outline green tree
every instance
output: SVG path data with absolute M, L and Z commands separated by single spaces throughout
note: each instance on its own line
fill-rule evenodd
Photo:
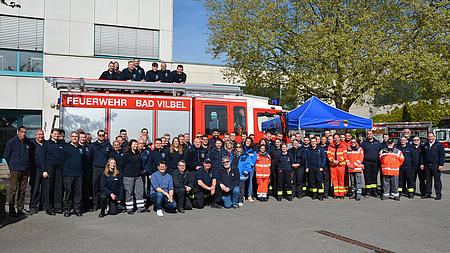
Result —
M 419 100 L 418 103 L 411 105 L 410 106 L 406 104 L 402 107 L 396 107 L 388 113 L 384 114 L 380 114 L 376 115 L 372 118 L 375 123 L 390 122 L 403 122 L 401 121 L 420 122 L 431 121 L 433 125 L 437 127 L 441 126 L 440 122 L 443 117 L 450 115 L 450 103 L 442 103 L 436 100 L 430 101 Z M 408 115 L 405 119 L 405 112 L 406 110 Z
M 425 1 L 421 0 L 399 1 L 386 0 L 366 1 L 322 0 L 239 0 L 200 0 L 208 10 L 208 30 L 209 46 L 207 51 L 217 58 L 223 58 L 229 68 L 224 73 L 228 81 L 246 84 L 246 91 L 258 95 L 270 90 L 279 92 L 270 93 L 270 97 L 281 97 L 282 104 L 296 105 L 314 95 L 326 101 L 335 103 L 336 107 L 347 111 L 356 102 L 373 102 L 373 94 L 383 92 L 398 92 L 397 84 L 410 85 L 414 82 L 418 84 L 413 90 L 418 94 L 449 94 L 449 68 L 447 61 L 450 51 L 449 34 L 449 1 Z

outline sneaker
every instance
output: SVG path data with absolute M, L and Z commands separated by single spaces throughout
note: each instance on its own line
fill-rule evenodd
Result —
M 253 204 L 254 200 L 251 195 L 250 197 L 249 195 L 248 199 L 251 204 L 252 202 Z
M 239 202 L 238 205 L 240 207 L 242 207 L 244 204 L 241 202 Z
M 156 214 L 157 212 L 157 216 L 162 217 L 164 216 L 164 214 L 162 210 L 160 209 L 158 210 L 157 210 Z

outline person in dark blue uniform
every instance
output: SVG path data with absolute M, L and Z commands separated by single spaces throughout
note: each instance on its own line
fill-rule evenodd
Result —
M 7 162 L 10 172 L 10 187 L 8 196 L 9 210 L 9 216 L 16 217 L 19 215 L 31 215 L 31 212 L 24 209 L 25 196 L 30 170 L 30 162 L 33 155 L 30 151 L 30 147 L 31 143 L 26 136 L 27 130 L 24 126 L 20 126 L 17 132 L 17 136 L 9 140 L 6 145 L 4 156 Z M 15 197 L 19 187 L 19 197 L 17 205 L 17 213 L 15 209 Z
M 158 63 L 154 62 L 153 64 L 152 62 L 152 69 L 148 71 L 147 72 L 145 76 L 146 81 L 149 82 L 161 82 L 158 69 Z
M 419 189 L 421 196 L 424 196 L 426 191 L 425 180 L 426 180 L 424 171 L 420 169 L 420 158 L 422 154 L 423 144 L 422 146 L 421 141 L 418 136 L 414 136 L 413 139 L 413 146 L 415 155 L 414 156 L 415 159 L 414 164 L 416 164 L 413 180 L 415 183 L 418 176 L 419 180 Z
M 293 139 L 292 143 L 293 147 L 287 151 L 292 155 L 293 159 L 292 168 L 293 173 L 293 177 L 294 197 L 301 198 L 305 195 L 306 189 L 306 185 L 304 179 L 305 169 L 309 167 L 309 150 L 304 149 L 299 147 L 299 142 L 297 139 Z
M 186 170 L 186 162 L 183 160 L 178 161 L 177 169 L 172 172 L 173 183 L 174 187 L 174 193 L 175 201 L 177 204 L 177 210 L 179 213 L 183 213 L 187 210 L 192 210 L 192 204 L 188 196 L 192 193 L 193 184 L 191 178 L 193 175 L 190 171 Z
M 64 207 L 64 216 L 68 218 L 71 214 L 72 208 L 76 216 L 82 216 L 82 190 L 83 168 L 84 149 L 79 145 L 78 140 L 79 136 L 77 132 L 72 132 L 70 138 L 71 142 L 63 147 L 60 158 L 63 171 L 63 182 L 65 195 L 63 209 Z
M 434 184 L 436 195 L 435 200 L 441 200 L 442 196 L 441 189 L 442 191 L 441 172 L 443 168 L 445 160 L 445 152 L 442 144 L 436 140 L 434 133 L 430 132 L 427 137 L 428 142 L 424 144 L 422 151 L 422 155 L 420 160 L 421 170 L 425 170 L 426 182 L 426 194 L 421 198 L 431 198 L 432 188 L 432 180 L 434 177 Z
M 108 65 L 108 70 L 104 71 L 99 78 L 100 79 L 111 80 L 115 80 L 119 79 L 120 76 L 119 75 L 114 69 L 114 63 L 111 61 Z
M 92 171 L 90 157 L 90 151 L 89 144 L 87 144 L 86 139 L 86 133 L 82 131 L 80 132 L 79 133 L 79 141 L 78 139 L 79 144 L 83 149 L 84 156 L 83 159 L 83 184 L 82 188 L 83 188 L 82 192 L 83 204 L 83 211 L 88 212 L 92 212 L 93 210 L 93 205 L 92 200 L 93 196 L 92 192 L 93 188 L 92 183 Z
M 106 206 L 109 205 L 109 215 L 115 215 L 119 213 L 119 205 L 123 199 L 123 178 L 118 169 L 117 162 L 112 157 L 108 161 L 104 171 L 101 177 L 100 186 L 101 190 L 100 203 L 100 212 L 98 216 L 99 218 L 103 218 L 106 214 L 105 215 Z
M 363 148 L 364 154 L 364 162 L 363 160 L 364 168 L 363 172 L 364 174 L 364 178 L 366 186 L 365 185 L 366 190 L 365 197 L 369 197 L 369 195 L 376 197 L 378 197 L 377 188 L 377 179 L 378 169 L 380 164 L 379 157 L 379 153 L 381 149 L 381 143 L 373 137 L 374 135 L 370 129 L 367 133 L 367 139 L 359 145 Z
M 172 77 L 171 76 L 173 83 L 179 83 L 184 84 L 186 82 L 187 78 L 187 76 L 183 71 L 184 68 L 183 65 L 178 65 L 176 71 L 174 71 L 171 73 Z
M 407 189 L 408 194 L 408 198 L 412 199 L 414 196 L 415 181 L 413 181 L 416 164 L 414 164 L 415 160 L 415 154 L 413 146 L 408 144 L 408 139 L 404 136 L 400 138 L 400 144 L 396 147 L 403 153 L 404 159 L 403 163 L 400 167 L 399 176 L 399 184 L 398 189 L 400 196 L 401 196 L 405 189 Z
M 107 162 L 109 158 L 109 154 L 112 149 L 111 144 L 105 140 L 105 131 L 100 129 L 97 133 L 98 140 L 89 146 L 90 152 L 90 158 L 92 165 L 92 174 L 93 196 L 93 205 L 94 211 L 98 210 L 99 206 L 99 197 L 101 193 L 100 188 L 100 179 L 105 167 Z
M 159 80 L 164 83 L 172 83 L 172 79 L 170 70 L 167 69 L 167 67 L 166 63 L 162 62 L 161 64 L 161 68 L 158 75 L 159 76 Z
M 222 199 L 224 203 L 224 208 L 229 208 L 233 207 L 235 209 L 239 208 L 238 202 L 240 191 L 239 186 L 240 178 L 240 174 L 239 170 L 237 166 L 231 166 L 230 159 L 228 156 L 222 157 L 222 162 L 223 166 L 218 170 L 217 175 L 217 183 L 221 190 Z
M 128 61 L 128 68 L 123 69 L 120 75 L 120 80 L 126 80 L 137 81 L 141 81 L 141 76 L 138 70 L 136 69 L 133 61 Z
M 310 188 L 312 193 L 312 199 L 319 199 L 319 202 L 323 200 L 324 189 L 323 184 L 323 172 L 325 168 L 326 164 L 326 151 L 322 147 L 317 145 L 317 138 L 313 136 L 310 140 L 310 147 L 309 151 L 310 159 L 308 164 L 310 168 L 305 171 L 309 173 Z
M 211 160 L 207 157 L 204 162 L 202 167 L 196 171 L 195 176 L 193 194 L 194 192 L 194 198 L 191 205 L 195 208 L 202 208 L 206 205 L 212 202 L 211 207 L 214 208 L 223 208 L 217 204 L 220 200 L 221 196 L 220 191 L 216 183 L 216 177 L 213 173 L 211 169 Z
M 141 81 L 145 82 L 145 75 L 146 75 L 145 71 L 140 65 L 140 59 L 138 58 L 134 58 L 134 62 L 135 68 L 139 74 L 140 78 L 140 82 Z M 137 79 L 136 81 L 138 81 Z
M 277 158 L 277 171 L 278 173 L 277 177 L 278 181 L 277 196 L 277 200 L 280 202 L 283 196 L 285 190 L 286 193 L 286 197 L 288 201 L 292 201 L 292 186 L 290 178 L 291 177 L 293 157 L 287 150 L 287 144 L 282 142 L 281 147 L 281 152 Z
M 45 141 L 44 137 L 44 133 L 42 129 L 37 129 L 35 136 L 35 140 L 31 141 L 31 146 L 30 146 L 32 154 L 30 180 L 31 191 L 30 206 L 30 211 L 34 214 L 38 213 L 38 209 L 43 209 L 43 174 L 45 166 L 45 162 L 44 145 Z
M 59 140 L 59 136 L 60 134 L 58 129 L 55 128 L 51 130 L 51 139 L 45 142 L 44 147 L 44 151 L 46 163 L 46 167 L 43 173 L 44 181 L 44 199 L 45 209 L 49 215 L 55 215 L 55 213 L 62 213 L 63 187 L 63 175 L 61 166 L 60 161 L 60 157 L 61 151 L 65 144 L 62 140 Z

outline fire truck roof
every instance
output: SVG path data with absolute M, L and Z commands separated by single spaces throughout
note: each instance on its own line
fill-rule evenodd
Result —
M 242 96 L 243 93 L 239 86 L 216 85 L 194 84 L 163 83 L 153 82 L 120 81 L 116 80 L 107 80 L 61 77 L 56 77 L 46 76 L 45 78 L 47 82 L 57 89 L 61 89 L 87 91 L 108 91 L 126 93 L 164 94 L 177 96 L 188 96 L 199 95 L 203 96 L 214 95 L 221 95 Z

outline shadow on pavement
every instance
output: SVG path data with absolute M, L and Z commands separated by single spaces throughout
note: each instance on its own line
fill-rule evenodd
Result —
M 5 216 L 5 217 L 0 218 L 0 229 L 2 229 L 9 225 L 19 222 L 27 218 L 27 216 L 25 215 L 20 215 L 17 217 L 9 217 L 8 214 L 9 214 L 8 212 Z

